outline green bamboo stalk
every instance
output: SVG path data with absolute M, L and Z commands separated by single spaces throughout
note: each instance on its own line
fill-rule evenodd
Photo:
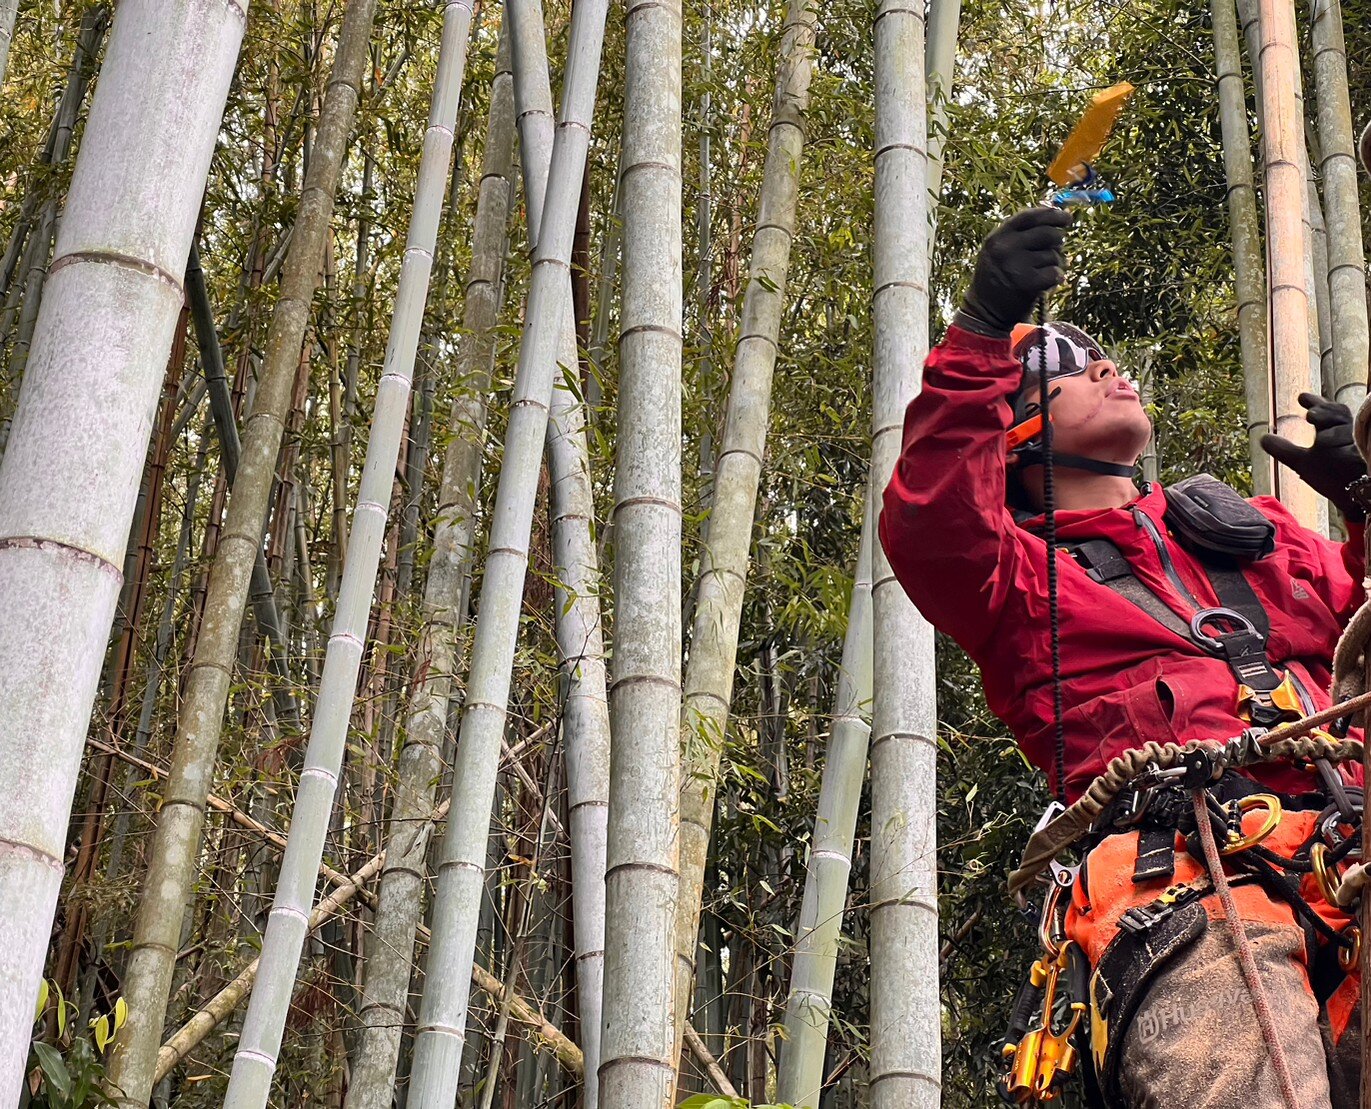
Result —
M 781 1052 L 778 1099 L 787 1105 L 818 1107 L 821 1092 L 837 954 L 848 885 L 859 802 L 865 776 L 869 738 L 872 685 L 871 544 L 872 512 L 866 507 L 847 626 L 797 932 Z
M 815 16 L 811 0 L 791 0 L 786 14 L 766 160 L 723 432 L 714 464 L 710 516 L 706 527 L 692 628 L 681 725 L 685 739 L 680 812 L 680 912 L 676 934 L 675 1008 L 677 1044 L 689 1015 L 704 874 L 710 837 L 718 772 L 729 715 L 757 497 L 765 449 L 774 374 L 796 216 L 814 50 Z
M 681 438 L 682 288 L 681 177 L 682 19 L 677 0 L 630 0 L 626 5 L 626 59 L 622 166 L 623 262 L 615 488 L 615 633 L 610 698 L 612 749 L 607 853 L 605 954 L 599 1102 L 602 1109 L 645 1109 L 668 1105 L 675 1081 L 677 1058 L 672 968 L 679 902 L 678 888 L 681 704 Z
M 472 18 L 472 0 L 447 0 L 430 112 L 416 181 L 414 200 L 381 378 L 378 384 L 367 451 L 349 537 L 340 592 L 278 884 L 263 943 L 261 963 L 235 1056 L 224 1105 L 230 1109 L 266 1106 L 310 913 L 343 756 L 389 509 L 446 188 Z
M 472 965 L 493 799 L 511 683 L 538 476 L 556 370 L 559 326 L 569 294 L 567 279 L 581 179 L 585 169 L 607 7 L 607 0 L 580 0 L 572 16 L 561 116 L 554 144 L 542 221 L 534 260 L 515 383 L 485 567 L 453 777 L 453 816 L 449 821 L 437 873 L 433 932 L 417 1029 L 408 1102 L 414 1109 L 450 1109 L 455 1104 L 469 996 L 468 981 Z
M 582 1099 L 583 1109 L 594 1109 L 597 1104 L 604 946 L 604 888 L 610 743 L 598 553 L 590 527 L 594 514 L 584 403 L 579 399 L 576 330 L 568 270 L 558 349 L 559 376 L 552 396 L 547 441 L 551 481 L 550 498 L 555 576 L 555 627 L 564 686 L 562 718 L 571 839 L 572 911 L 581 1043 L 588 1076 Z M 537 0 L 507 0 L 512 36 L 515 95 L 530 245 L 537 251 L 537 230 L 542 218 L 553 140 L 552 100 L 542 16 Z
M 906 1109 L 938 1105 L 940 1084 L 940 1027 L 936 853 L 936 723 L 933 629 L 918 616 L 877 543 L 873 552 L 873 729 L 871 751 L 871 1101 L 873 1109 Z M 873 437 L 870 479 L 873 496 L 887 486 L 900 451 L 904 411 L 918 389 L 920 368 L 928 348 L 928 241 L 923 7 L 898 0 L 878 0 L 874 25 L 876 109 L 873 327 Z
M 110 1065 L 110 1080 L 123 1106 L 144 1106 L 149 1100 L 179 937 L 179 918 L 190 899 L 206 805 L 254 562 L 261 543 L 285 422 L 289 409 L 312 299 L 317 289 L 333 204 L 366 62 L 376 0 L 348 0 L 328 87 L 323 101 L 311 161 L 282 274 L 280 293 L 271 321 L 256 395 L 242 434 L 242 454 L 219 545 L 210 573 L 202 626 L 186 681 L 169 773 L 138 912 L 123 992 L 131 1011 L 140 1015 L 121 1029 Z
M 1248 451 L 1255 495 L 1270 495 L 1272 484 L 1270 461 L 1259 441 L 1270 429 L 1270 395 L 1267 354 L 1267 307 L 1260 218 L 1254 180 L 1246 94 L 1243 80 L 1238 28 L 1233 0 L 1210 0 L 1219 106 L 1237 306 L 1237 319 L 1247 407 Z
M 1340 0 L 1314 0 L 1311 44 L 1321 156 L 1319 162 L 1327 224 L 1328 275 L 1332 334 L 1334 398 L 1356 409 L 1365 395 L 1368 357 L 1368 317 L 1366 297 L 1365 265 L 1354 136 L 1348 87 L 1347 59 Z
M 69 191 L 46 294 L 36 322 L 25 385 L 0 473 L 0 592 L 12 608 L 0 635 L 0 698 L 7 707 L 0 730 L 0 827 L 0 982 L 0 1102 L 18 1104 L 37 989 L 61 879 L 65 835 L 91 709 L 119 590 L 122 560 L 149 437 L 151 418 L 183 298 L 181 278 L 245 22 L 246 3 L 199 4 L 186 0 L 128 0 L 120 5 Z
M 349 1109 L 387 1109 L 392 1103 L 396 1067 L 405 1020 L 425 873 L 427 838 L 417 835 L 432 807 L 443 767 L 442 752 L 448 705 L 457 664 L 457 634 L 463 618 L 464 584 L 470 574 L 489 386 L 495 358 L 495 336 L 504 285 L 504 263 L 513 190 L 514 109 L 507 33 L 502 30 L 492 90 L 462 320 L 463 342 L 457 372 L 459 387 L 451 407 L 448 445 L 439 490 L 439 507 L 424 599 L 425 623 L 415 655 L 423 676 L 411 693 L 386 844 L 387 864 L 381 878 L 359 1016 L 361 1024 L 346 1103 Z

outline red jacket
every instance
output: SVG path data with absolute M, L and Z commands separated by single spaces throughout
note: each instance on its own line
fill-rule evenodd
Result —
M 989 708 L 1009 726 L 1029 759 L 1052 776 L 1054 734 L 1045 542 L 1016 522 L 1005 504 L 1005 433 L 1012 418 L 1007 400 L 1020 384 L 1020 368 L 1004 341 L 953 328 L 928 358 L 921 393 L 907 408 L 902 454 L 884 496 L 879 536 L 896 575 L 926 619 L 956 640 L 980 667 Z M 1175 634 L 1103 584 L 1092 581 L 1068 553 L 1058 554 L 1068 797 L 1075 798 L 1111 758 L 1144 740 L 1228 739 L 1245 727 L 1236 713 L 1237 683 L 1226 663 Z M 1270 616 L 1269 659 L 1294 678 L 1318 708 L 1329 705 L 1330 659 L 1342 626 L 1362 599 L 1362 535 L 1340 546 L 1306 529 L 1273 497 L 1251 502 L 1277 525 L 1275 553 L 1246 567 L 1246 575 Z M 1162 491 L 1152 487 L 1126 508 L 1059 512 L 1058 527 L 1062 540 L 1106 538 L 1117 546 L 1141 581 L 1187 619 L 1194 609 L 1170 584 L 1154 544 L 1133 513 L 1144 512 L 1156 525 L 1182 580 L 1196 598 L 1211 606 L 1219 602 L 1200 564 L 1166 532 Z M 1256 770 L 1253 775 L 1276 790 L 1294 793 L 1316 787 L 1315 779 L 1286 765 Z

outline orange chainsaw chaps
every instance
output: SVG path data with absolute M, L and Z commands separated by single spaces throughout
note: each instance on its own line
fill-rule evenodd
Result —
M 1133 882 L 1139 835 L 1136 831 L 1111 835 L 1090 851 L 1081 870 L 1086 881 L 1076 880 L 1065 922 L 1066 935 L 1080 945 L 1094 968 L 1120 929 L 1119 920 L 1127 910 L 1153 902 L 1168 886 L 1193 884 L 1205 875 L 1204 867 L 1185 851 L 1183 838 L 1177 835 L 1174 877 L 1138 884 Z M 1256 882 L 1236 885 L 1231 891 L 1242 920 L 1293 927 L 1297 924 L 1292 908 L 1274 899 Z M 1262 845 L 1282 856 L 1291 857 L 1312 835 L 1319 814 L 1311 811 L 1287 812 Z M 1312 876 L 1302 878 L 1301 893 L 1317 914 L 1333 928 L 1340 930 L 1350 922 L 1347 914 L 1326 902 Z M 1243 832 L 1256 835 L 1267 815 L 1260 809 L 1244 814 Z M 1201 901 L 1211 921 L 1224 919 L 1220 899 L 1210 894 Z

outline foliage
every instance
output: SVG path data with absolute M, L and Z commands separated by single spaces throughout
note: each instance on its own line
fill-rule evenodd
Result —
M 90 1020 L 84 1032 L 78 1032 L 74 1021 L 76 1006 L 66 999 L 57 983 L 44 979 L 40 991 L 35 1021 L 40 1025 L 39 1033 L 32 1042 L 28 1066 L 28 1104 L 36 1109 L 97 1109 L 118 1104 L 106 1091 L 104 1058 L 115 1034 L 127 1020 L 128 1008 L 121 997 L 110 1011 Z M 53 1043 L 40 1038 L 49 1022 L 56 1032 Z

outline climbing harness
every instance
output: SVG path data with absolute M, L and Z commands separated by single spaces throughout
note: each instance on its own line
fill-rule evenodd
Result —
M 1334 929 L 1301 894 L 1301 878 L 1313 875 L 1327 904 L 1352 912 L 1341 888 L 1360 863 L 1341 874 L 1339 868 L 1359 857 L 1360 791 L 1353 790 L 1350 817 L 1316 793 L 1284 800 L 1232 771 L 1273 759 L 1342 761 L 1361 757 L 1362 744 L 1315 730 L 1334 714 L 1349 715 L 1371 703 L 1371 695 L 1269 731 L 1254 727 L 1227 743 L 1147 744 L 1116 759 L 1071 808 L 1052 803 L 1030 839 L 1024 866 L 1011 877 L 1011 887 L 1028 913 L 1036 911 L 1023 894 L 1041 873 L 1047 883 L 1038 926 L 1041 953 L 1017 1002 L 1006 1042 L 1001 1097 L 1011 1104 L 1055 1101 L 1073 1069 L 1082 1072 L 1093 1105 L 1115 1109 L 1123 1104 L 1117 1071 L 1123 1040 L 1153 975 L 1204 931 L 1209 920 L 1203 902 L 1212 897 L 1231 900 L 1229 887 L 1258 884 L 1273 903 L 1286 906 L 1306 935 L 1311 967 L 1319 950 L 1337 952 L 1321 996 L 1330 996 L 1356 962 L 1361 937 L 1354 925 Z M 1087 905 L 1092 897 L 1087 866 L 1104 865 L 1100 880 L 1121 865 L 1121 851 L 1134 853 L 1133 874 L 1118 881 L 1162 887 L 1152 900 L 1135 903 L 1118 917 L 1116 935 L 1096 958 L 1095 970 L 1071 974 L 1066 1009 L 1058 991 L 1050 1007 L 1042 990 L 1051 967 L 1059 965 L 1055 984 L 1069 965 L 1063 904 L 1076 889 Z M 1274 1027 L 1258 1017 L 1272 1060 L 1283 1058 Z M 1300 841 L 1270 848 L 1289 819 Z M 1072 847 L 1081 851 L 1082 865 L 1067 868 L 1056 857 Z M 1241 965 L 1250 953 L 1245 932 L 1235 937 Z M 1092 852 L 1107 842 L 1119 845 L 1098 865 Z M 1240 916 L 1226 903 L 1229 927 L 1243 930 Z M 1073 1052 L 1061 1051 L 1062 1038 L 1072 1039 Z M 1181 857 L 1187 857 L 1185 873 L 1175 873 Z M 1243 965 L 1244 981 L 1251 985 L 1250 966 Z M 1254 992 L 1254 1006 L 1262 1013 L 1262 999 Z M 1131 832 L 1136 839 L 1114 839 Z
M 1240 567 L 1248 551 L 1260 558 L 1274 549 L 1274 525 L 1227 486 L 1207 474 L 1200 474 L 1165 491 L 1167 502 L 1165 521 L 1172 532 L 1198 559 L 1219 601 L 1217 606 L 1203 605 L 1183 583 L 1156 524 L 1138 506 L 1131 509 L 1136 522 L 1152 543 L 1169 581 L 1191 610 L 1189 619 L 1176 612 L 1139 578 L 1117 547 L 1107 539 L 1086 540 L 1063 547 L 1094 581 L 1107 586 L 1177 636 L 1226 663 L 1238 684 L 1238 713 L 1246 722 L 1267 728 L 1311 710 L 1314 702 L 1292 669 L 1281 673 L 1267 656 L 1268 614 Z M 1197 494 L 1209 506 L 1202 516 L 1192 511 Z M 1225 532 L 1210 524 L 1222 518 L 1230 522 Z

